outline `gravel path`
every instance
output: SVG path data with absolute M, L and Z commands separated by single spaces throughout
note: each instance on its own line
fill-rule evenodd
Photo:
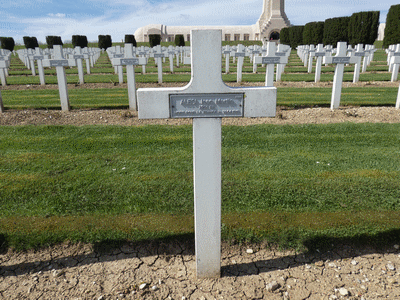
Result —
M 296 253 L 291 251 L 283 252 L 271 249 L 266 245 L 229 245 L 223 242 L 221 278 L 200 280 L 195 278 L 195 265 L 193 243 L 174 241 L 169 243 L 126 244 L 113 248 L 104 249 L 91 245 L 73 245 L 65 244 L 34 252 L 19 253 L 9 252 L 0 256 L 0 298 L 5 299 L 196 299 L 289 299 L 293 300 L 308 299 L 400 299 L 400 256 L 399 245 L 394 245 L 391 249 L 379 250 L 365 247 L 361 248 L 342 245 L 331 252 L 311 254 Z

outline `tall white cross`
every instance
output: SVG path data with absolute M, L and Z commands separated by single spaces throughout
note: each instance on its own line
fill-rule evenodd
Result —
M 53 45 L 54 53 L 54 59 L 43 59 L 43 66 L 48 67 L 56 67 L 57 78 L 58 82 L 59 92 L 62 111 L 66 111 L 70 110 L 69 98 L 68 94 L 67 85 L 67 81 L 65 72 L 64 67 L 70 66 L 76 66 L 76 61 L 73 59 L 64 59 L 61 45 Z
M 127 78 L 128 91 L 129 105 L 129 109 L 133 110 L 137 110 L 136 92 L 135 73 L 134 66 L 140 64 L 145 66 L 147 59 L 144 57 L 136 58 L 133 54 L 133 44 L 125 44 L 124 51 L 124 58 L 113 58 L 113 65 L 122 67 L 124 65 L 126 66 Z
M 163 118 L 193 118 L 193 155 L 194 177 L 195 237 L 195 243 L 197 274 L 197 278 L 214 277 L 220 277 L 221 241 L 221 117 L 274 117 L 276 110 L 276 88 L 268 87 L 231 88 L 223 83 L 221 76 L 221 42 L 222 30 L 191 30 L 191 36 L 192 65 L 191 72 L 191 81 L 185 87 L 177 88 L 154 88 L 138 89 L 137 93 L 138 101 L 138 113 L 139 119 Z
M 342 85 L 343 81 L 344 67 L 345 64 L 354 64 L 357 60 L 355 56 L 351 57 L 347 55 L 347 42 L 338 42 L 337 47 L 337 55 L 332 57 L 326 56 L 324 58 L 324 63 L 332 64 L 336 64 L 332 93 L 331 102 L 331 110 L 337 109 L 340 105 Z

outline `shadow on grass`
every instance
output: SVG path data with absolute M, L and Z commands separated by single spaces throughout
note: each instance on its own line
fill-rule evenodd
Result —
M 349 238 L 334 238 L 326 235 L 316 236 L 303 242 L 308 251 L 299 253 L 246 263 L 233 264 L 222 266 L 221 273 L 223 277 L 256 275 L 269 272 L 291 268 L 320 261 L 351 258 L 367 254 L 399 252 L 392 246 L 400 242 L 400 229 L 394 229 L 374 235 L 361 235 Z M 146 240 L 138 242 L 128 242 L 124 240 L 117 240 L 109 239 L 99 243 L 95 243 L 88 252 L 77 247 L 72 252 L 80 252 L 85 254 L 65 256 L 59 254 L 59 249 L 55 251 L 58 257 L 46 260 L 26 262 L 1 267 L 0 272 L 1 276 L 15 276 L 48 270 L 49 266 L 54 269 L 62 269 L 99 263 L 122 260 L 133 258 L 142 258 L 151 256 L 170 257 L 177 255 L 194 255 L 194 234 L 183 234 L 160 239 Z M 5 236 L 0 236 L 3 247 L 6 240 Z

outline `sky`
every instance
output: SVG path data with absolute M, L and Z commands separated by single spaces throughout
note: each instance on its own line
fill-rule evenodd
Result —
M 0 36 L 11 37 L 18 43 L 22 43 L 23 36 L 34 36 L 41 42 L 45 43 L 45 37 L 50 35 L 61 36 L 63 41 L 71 41 L 73 35 L 86 35 L 89 41 L 98 41 L 98 35 L 111 35 L 113 42 L 118 42 L 124 39 L 125 34 L 132 34 L 140 27 L 151 24 L 163 24 L 168 26 L 211 25 L 254 25 L 261 15 L 264 0 L 0 0 Z M 385 23 L 388 10 L 393 5 L 397 5 L 399 1 L 387 0 L 333 0 L 327 1 L 305 0 L 285 0 L 285 12 L 292 25 L 304 25 L 309 22 L 320 21 L 330 18 L 348 16 L 355 12 L 366 11 L 380 11 L 380 22 Z

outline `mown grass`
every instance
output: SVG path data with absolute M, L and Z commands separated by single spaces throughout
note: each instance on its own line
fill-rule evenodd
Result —
M 8 245 L 19 248 L 36 247 L 66 240 L 91 242 L 106 239 L 147 239 L 193 233 L 193 199 L 191 126 L 155 126 L 133 127 L 103 126 L 16 126 L 0 128 L 0 196 L 1 202 L 0 233 Z M 222 146 L 222 205 L 224 238 L 242 240 L 264 239 L 297 247 L 306 240 L 320 235 L 330 238 L 335 238 L 382 233 L 399 228 L 400 191 L 398 183 L 400 173 L 398 144 L 400 140 L 400 124 L 349 124 L 283 126 L 261 125 L 244 127 L 224 126 Z
M 114 88 L 112 89 L 71 89 L 68 91 L 70 102 L 72 109 L 87 108 L 116 108 L 123 109 L 129 106 L 127 89 Z M 47 90 L 2 90 L 3 102 L 5 109 L 60 109 L 60 103 L 58 90 L 45 89 Z M 394 106 L 397 98 L 398 88 L 365 87 L 342 88 L 341 105 L 348 106 Z M 279 88 L 277 95 L 277 105 L 291 107 L 316 106 L 330 106 L 332 88 Z M 176 76 L 166 76 L 165 81 Z M 183 74 L 182 83 L 184 85 L 184 79 L 188 79 Z M 151 82 L 151 76 L 158 76 L 156 75 L 148 75 Z

